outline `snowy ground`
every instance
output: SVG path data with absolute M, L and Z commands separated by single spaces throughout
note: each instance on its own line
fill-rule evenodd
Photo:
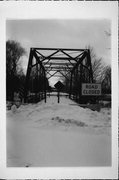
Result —
M 103 109 L 99 112 L 90 110 L 91 109 L 85 109 L 78 106 L 74 102 L 69 99 L 65 97 L 61 97 L 61 102 L 59 105 L 57 102 L 57 97 L 53 96 L 47 98 L 47 104 L 43 101 L 33 105 L 34 104 L 23 105 L 18 108 L 16 112 L 7 111 L 7 166 L 12 167 L 30 167 L 63 166 L 111 166 L 111 109 Z

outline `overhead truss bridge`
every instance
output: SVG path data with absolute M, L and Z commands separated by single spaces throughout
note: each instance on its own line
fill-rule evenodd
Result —
M 64 77 L 66 80 L 66 86 L 65 91 L 70 94 L 69 95 L 70 99 L 73 93 L 74 94 L 80 99 L 81 93 L 81 83 L 87 82 L 89 83 L 93 82 L 93 75 L 91 62 L 90 51 L 89 49 L 76 49 L 56 48 L 35 48 L 35 47 L 30 49 L 29 59 L 28 64 L 25 83 L 24 96 L 25 102 L 27 102 L 30 94 L 35 94 L 36 100 L 40 101 L 41 99 L 45 99 L 45 103 L 47 98 L 48 84 L 48 80 L 53 77 Z

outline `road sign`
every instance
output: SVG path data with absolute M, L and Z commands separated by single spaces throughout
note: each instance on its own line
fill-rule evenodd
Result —
M 93 83 L 82 83 L 82 95 L 85 96 L 97 96 L 101 95 L 101 84 Z
M 59 81 L 54 85 L 57 90 L 61 91 L 64 87 L 63 83 L 60 81 Z

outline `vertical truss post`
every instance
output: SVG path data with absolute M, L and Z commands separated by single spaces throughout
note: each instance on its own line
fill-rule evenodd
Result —
M 76 69 L 76 102 L 77 100 L 77 93 L 78 87 L 77 89 L 78 81 L 77 83 L 78 77 L 78 66 Z
M 81 93 L 82 83 L 82 65 L 80 63 L 80 80 L 79 93 L 79 99 L 81 97 Z
M 40 101 L 42 98 L 42 89 L 41 82 L 39 82 L 39 86 L 40 96 Z M 42 73 L 41 70 L 42 70 L 40 65 L 40 70 L 39 75 L 41 80 Z
M 36 83 L 35 81 L 36 85 L 36 90 L 35 97 L 37 103 L 38 100 L 38 64 L 36 59 Z
M 72 90 L 72 75 L 73 75 L 71 71 L 70 83 L 70 87 L 69 98 L 71 98 Z
M 72 89 L 73 99 L 76 100 L 76 90 L 75 92 L 76 88 L 76 76 L 75 71 L 74 69 L 73 76 L 73 85 Z
M 44 97 L 45 100 L 45 104 L 46 102 L 46 97 L 47 99 L 46 92 L 46 78 L 45 71 L 43 71 L 44 79 L 44 93 L 45 99 Z
M 91 82 L 93 83 L 93 74 L 92 67 L 90 54 L 90 50 L 88 48 L 88 50 L 87 53 L 88 51 L 87 57 L 90 67 L 89 73 L 90 81 Z
M 27 70 L 25 82 L 24 93 L 24 101 L 26 104 L 27 99 L 28 87 L 28 81 L 29 79 L 32 66 L 33 54 L 33 50 L 31 47 L 30 51 L 29 60 Z
M 81 85 L 80 78 L 80 72 L 79 74 L 80 70 L 79 68 L 81 67 L 79 65 L 77 69 L 78 82 L 78 87 L 77 91 L 78 101 L 79 103 L 80 91 L 80 83 Z
M 37 96 L 39 102 L 39 63 L 37 66 L 38 71 L 37 72 Z
M 43 83 L 42 81 L 41 88 L 41 99 L 43 99 L 43 90 L 44 88 Z M 40 67 L 41 77 L 44 82 L 43 75 L 43 71 L 41 67 L 40 65 Z

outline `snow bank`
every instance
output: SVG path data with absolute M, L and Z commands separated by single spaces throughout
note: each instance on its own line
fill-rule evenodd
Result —
M 47 103 L 41 102 L 34 104 L 22 105 L 14 114 L 11 110 L 7 112 L 7 165 L 11 167 L 26 167 L 59 166 L 111 166 L 111 113 L 110 109 L 102 109 L 100 112 L 92 111 L 89 109 L 85 109 L 78 106 L 73 102 L 67 98 L 61 96 L 61 103 L 57 104 L 57 98 L 53 96 L 48 99 Z

